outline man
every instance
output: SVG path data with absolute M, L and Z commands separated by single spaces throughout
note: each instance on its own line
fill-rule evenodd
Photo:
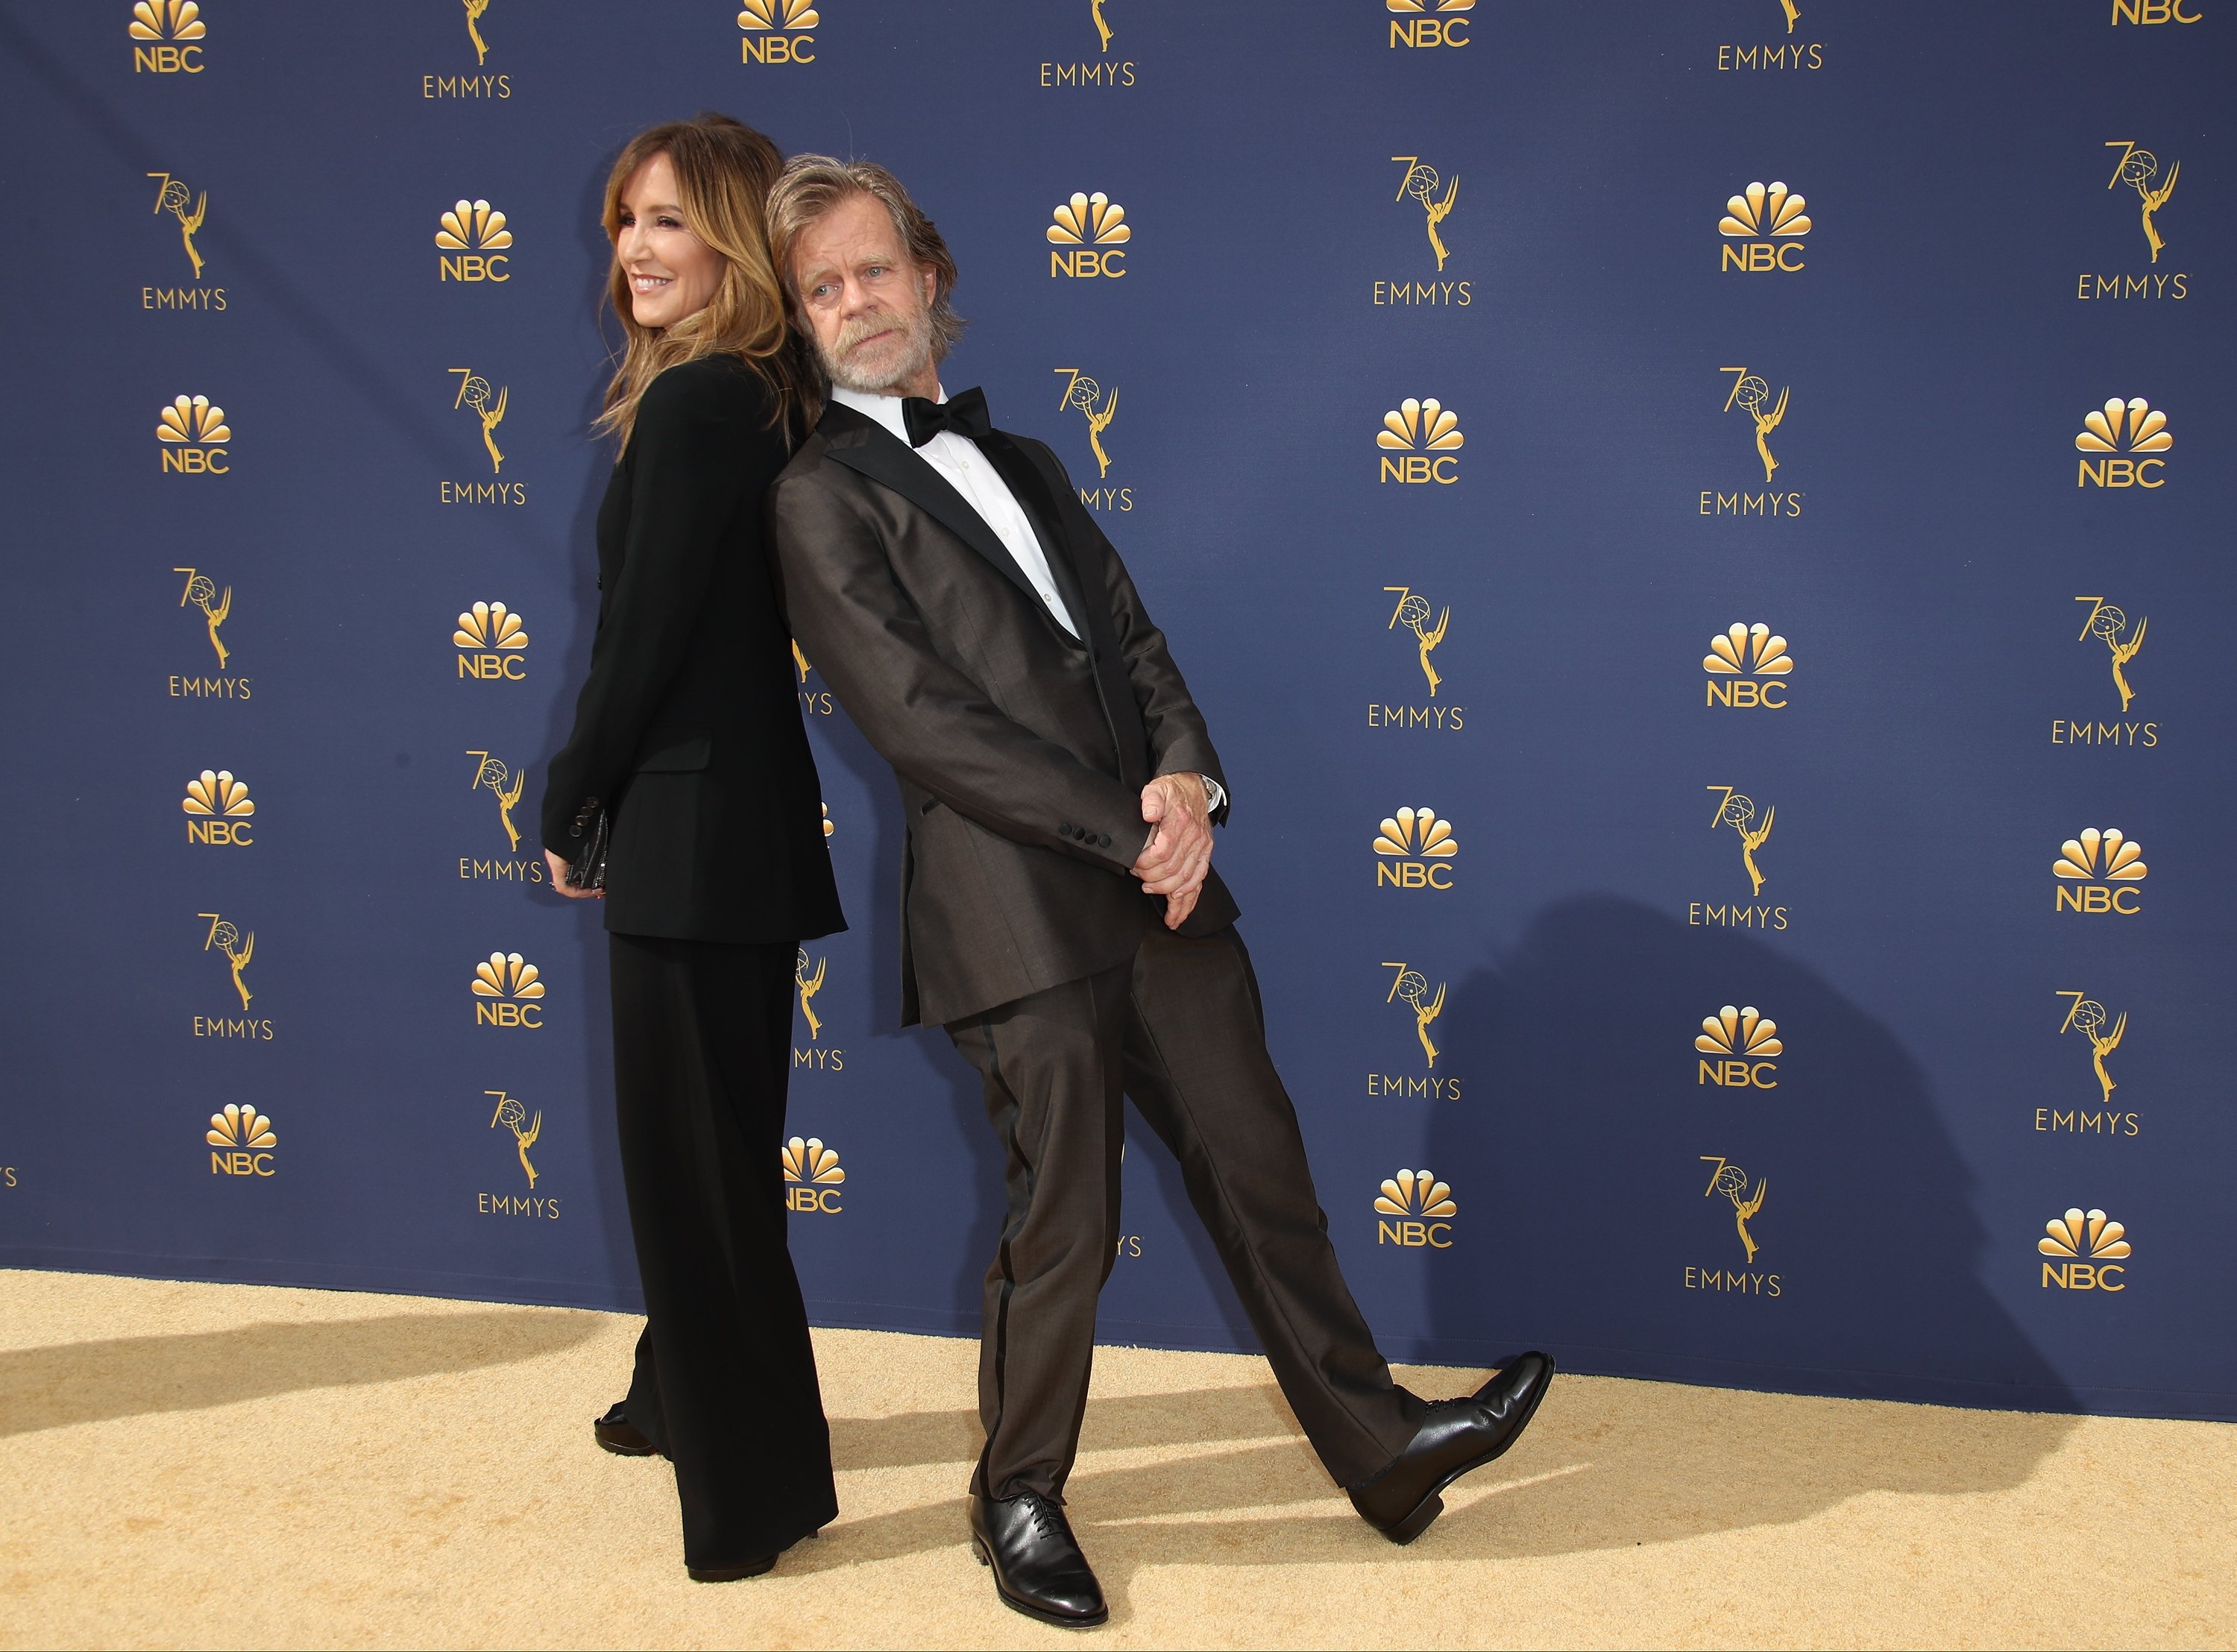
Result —
M 904 1020 L 939 1022 L 983 1076 L 988 1115 L 1006 1150 L 1007 1213 L 986 1284 L 980 1405 L 987 1439 L 970 1488 L 973 1544 L 1007 1605 L 1059 1626 L 1101 1623 L 1106 1606 L 1061 1510 L 1087 1392 L 1096 1304 L 1117 1241 L 1123 1096 L 1169 1146 L 1288 1399 L 1322 1460 L 1368 1520 L 1396 1543 L 1410 1542 L 1441 1512 L 1442 1487 L 1511 1446 L 1542 1398 L 1554 1368 L 1543 1353 L 1521 1355 L 1470 1399 L 1426 1403 L 1395 1385 L 1341 1274 L 1315 1195 L 1295 1113 L 1267 1055 L 1255 981 L 1228 890 L 1210 867 L 1212 824 L 1228 813 L 1219 763 L 1199 713 L 1125 569 L 1047 447 L 991 428 L 980 392 L 945 398 L 937 367 L 963 326 L 948 304 L 956 268 L 935 228 L 883 168 L 804 155 L 789 164 L 769 201 L 775 261 L 832 385 L 829 406 L 769 494 L 782 576 L 794 632 L 860 728 L 897 771 L 907 826 L 903 875 Z

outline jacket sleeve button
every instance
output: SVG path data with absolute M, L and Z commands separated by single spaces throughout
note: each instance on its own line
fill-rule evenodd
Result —
M 1112 838 L 1107 834 L 1101 834 L 1098 839 L 1099 846 L 1108 849 L 1112 845 Z

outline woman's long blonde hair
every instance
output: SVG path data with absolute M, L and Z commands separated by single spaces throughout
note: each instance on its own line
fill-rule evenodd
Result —
M 725 260 L 723 276 L 705 308 L 665 328 L 646 328 L 635 321 L 630 279 L 616 256 L 609 280 L 609 298 L 624 330 L 625 346 L 596 427 L 627 444 L 642 397 L 656 377 L 670 366 L 717 353 L 734 355 L 752 368 L 775 394 L 775 423 L 786 424 L 806 410 L 811 388 L 799 345 L 788 328 L 785 294 L 770 260 L 763 206 L 782 165 L 782 155 L 768 137 L 728 115 L 703 113 L 690 120 L 663 123 L 640 134 L 622 149 L 604 188 L 603 221 L 610 240 L 619 237 L 623 192 L 639 167 L 664 153 L 676 176 L 679 205 L 694 234 Z

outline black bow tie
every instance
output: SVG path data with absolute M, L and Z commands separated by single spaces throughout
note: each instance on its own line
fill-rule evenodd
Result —
M 912 447 L 920 448 L 944 430 L 974 442 L 991 434 L 992 428 L 983 390 L 973 387 L 938 404 L 916 396 L 902 398 L 903 424 Z

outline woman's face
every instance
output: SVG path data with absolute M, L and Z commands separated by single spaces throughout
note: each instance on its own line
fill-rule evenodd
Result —
M 723 274 L 725 260 L 695 234 L 682 210 L 673 168 L 665 153 L 648 158 L 628 179 L 622 192 L 615 246 L 617 260 L 630 283 L 634 320 L 646 328 L 664 328 L 700 311 L 711 300 Z

